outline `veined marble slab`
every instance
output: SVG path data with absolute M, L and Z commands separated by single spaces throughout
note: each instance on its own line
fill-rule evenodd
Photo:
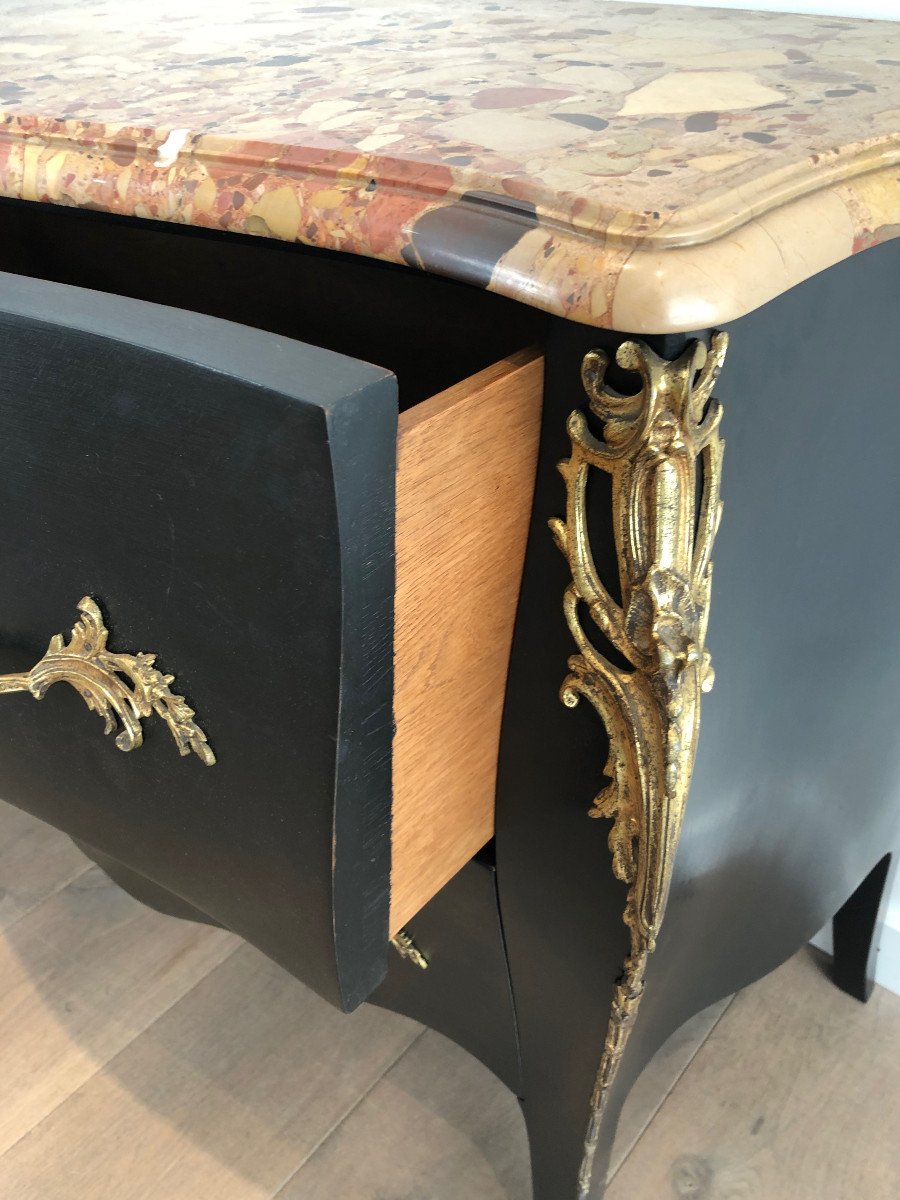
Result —
M 359 0 L 355 3 L 286 5 L 280 0 L 115 0 L 5 0 L 0 29 L 0 194 L 277 238 L 379 258 L 453 276 L 581 322 L 640 333 L 686 330 L 734 319 L 844 257 L 900 234 L 900 23 L 581 0 L 554 6 L 546 0 Z

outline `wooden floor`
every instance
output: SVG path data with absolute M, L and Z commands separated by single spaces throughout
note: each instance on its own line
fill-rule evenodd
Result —
M 126 897 L 61 836 L 0 803 L 0 1200 L 530 1200 L 524 1131 L 515 1101 L 483 1067 L 447 1041 L 407 1020 L 369 1007 L 345 1018 L 230 934 L 158 916 Z M 634 1091 L 617 1143 L 609 1200 L 894 1200 L 900 1195 L 900 998 L 880 989 L 866 1008 L 833 989 L 809 951 L 681 1031 L 650 1065 Z

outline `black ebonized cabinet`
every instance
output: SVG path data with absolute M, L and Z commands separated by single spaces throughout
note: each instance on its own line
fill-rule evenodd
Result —
M 101 596 L 113 650 L 154 650 L 196 708 L 219 760 L 214 770 L 180 760 L 164 725 L 150 726 L 138 755 L 114 752 L 70 689 L 53 688 L 39 705 L 26 695 L 0 697 L 0 775 L 4 797 L 67 831 L 127 889 L 164 911 L 233 928 L 335 1003 L 350 1008 L 367 998 L 425 1021 L 477 1054 L 522 1100 L 532 1146 L 535 1200 L 575 1200 L 592 1089 L 629 937 L 621 918 L 626 889 L 611 874 L 607 823 L 586 818 L 609 752 L 603 725 L 588 705 L 564 708 L 558 694 L 573 645 L 561 611 L 568 570 L 546 527 L 566 503 L 556 463 L 567 455 L 566 417 L 586 407 L 579 366 L 589 349 L 615 350 L 626 336 L 552 321 L 483 292 L 404 271 L 317 252 L 6 203 L 0 209 L 0 362 L 0 673 L 28 670 L 85 593 Z M 894 332 L 900 323 L 900 244 L 891 242 L 831 269 L 737 322 L 716 394 L 725 407 L 724 516 L 717 543 L 708 641 L 718 676 L 703 722 L 669 906 L 635 1027 L 610 1094 L 589 1196 L 598 1198 L 618 1113 L 634 1078 L 670 1033 L 695 1012 L 777 967 L 835 913 L 836 983 L 863 1000 L 871 989 L 871 958 L 898 833 L 897 555 L 900 417 Z M 389 953 L 393 557 L 397 382 L 404 406 L 536 339 L 547 346 L 542 440 L 499 755 L 496 838 L 407 927 L 430 970 Z M 645 339 L 667 359 L 711 330 Z M 610 529 L 609 494 L 599 480 L 589 496 L 592 525 Z M 600 571 L 615 576 L 611 537 L 594 536 Z

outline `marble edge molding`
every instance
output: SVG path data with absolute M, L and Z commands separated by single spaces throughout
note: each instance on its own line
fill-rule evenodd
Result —
M 743 188 L 648 222 L 649 213 L 593 212 L 591 225 L 559 217 L 551 194 L 532 205 L 490 190 L 490 182 L 438 164 L 321 146 L 246 140 L 231 135 L 56 120 L 0 113 L 0 196 L 102 210 L 110 213 L 267 237 L 394 262 L 474 284 L 576 322 L 642 334 L 686 331 L 734 320 L 822 270 L 870 246 L 900 236 L 900 137 L 847 146 L 817 160 L 788 165 Z

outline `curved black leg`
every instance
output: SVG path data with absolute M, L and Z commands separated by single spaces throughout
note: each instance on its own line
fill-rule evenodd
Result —
M 531 1161 L 533 1200 L 602 1200 L 610 1157 L 621 1108 L 631 1078 L 610 1097 L 599 1125 L 590 1179 L 582 1179 L 588 1118 L 591 1108 L 591 1091 L 602 1047 L 603 1013 L 593 1023 L 583 1024 L 576 1006 L 569 1010 L 557 991 L 554 996 L 562 1011 L 558 1020 L 548 1014 L 545 1029 L 522 1029 L 522 1057 L 526 1066 L 525 1095 L 520 1101 L 528 1136 Z
M 875 965 L 887 901 L 890 891 L 888 884 L 896 869 L 896 855 L 887 854 L 870 873 L 833 918 L 834 957 L 833 966 L 833 978 L 838 987 L 860 1001 L 867 1002 L 871 997 L 875 982 Z
M 690 336 L 674 335 L 637 343 L 612 332 L 558 324 L 548 342 L 542 437 L 532 521 L 513 646 L 498 769 L 496 848 L 500 902 L 521 1048 L 523 1108 L 531 1147 L 534 1200 L 600 1200 L 617 1117 L 631 1080 L 660 1042 L 645 1046 L 636 1012 L 643 1001 L 667 894 L 693 758 L 700 690 L 709 680 L 703 651 L 708 584 L 708 553 L 718 514 L 718 408 L 710 406 L 702 431 L 692 433 L 725 348 L 720 338 L 711 357 Z M 658 615 L 644 633 L 634 631 L 647 613 L 664 614 L 667 597 L 642 599 L 668 569 L 632 559 L 622 530 L 639 528 L 649 555 L 673 536 L 685 561 L 673 567 L 689 600 L 685 617 Z M 624 442 L 621 471 L 616 453 L 595 440 L 619 408 L 620 392 L 631 397 L 628 420 L 646 412 Z M 656 631 L 671 624 L 673 649 L 661 647 Z M 648 431 L 659 418 L 665 426 L 658 445 Z

